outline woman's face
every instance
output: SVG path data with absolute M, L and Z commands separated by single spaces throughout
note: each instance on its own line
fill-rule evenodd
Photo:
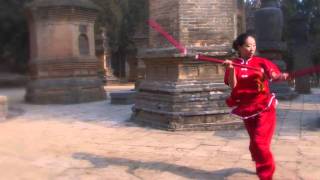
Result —
M 244 44 L 243 45 L 239 47 L 240 56 L 243 58 L 248 59 L 252 57 L 255 53 L 256 49 L 256 43 L 255 39 L 251 36 L 249 36 L 246 40 Z

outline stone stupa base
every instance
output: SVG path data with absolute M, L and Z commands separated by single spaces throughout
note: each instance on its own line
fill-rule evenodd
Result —
M 25 97 L 26 102 L 37 104 L 71 104 L 87 102 L 106 100 L 106 93 L 99 78 L 76 78 L 78 79 L 70 78 L 64 78 L 62 79 L 46 79 L 30 81 L 28 84 Z
M 136 95 L 131 120 L 140 124 L 170 131 L 207 130 L 222 130 L 239 129 L 243 127 L 243 121 L 229 115 L 230 110 L 225 103 L 228 87 L 221 83 L 212 83 L 209 81 L 190 81 L 186 80 L 184 81 L 175 82 L 153 81 L 146 81 L 142 82 Z

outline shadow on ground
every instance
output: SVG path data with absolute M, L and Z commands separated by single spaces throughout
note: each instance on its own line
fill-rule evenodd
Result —
M 163 172 L 169 172 L 186 178 L 195 179 L 210 179 L 221 180 L 238 173 L 244 174 L 255 175 L 255 173 L 246 169 L 242 168 L 230 168 L 214 171 L 207 171 L 179 165 L 166 163 L 167 162 L 158 162 L 156 161 L 146 162 L 122 158 L 108 157 L 101 156 L 88 153 L 78 152 L 79 153 L 74 153 L 72 157 L 75 159 L 88 161 L 96 168 L 106 168 L 109 166 L 124 166 L 128 167 L 127 172 L 135 176 L 134 171 L 138 169 L 155 170 Z
M 8 111 L 7 119 L 10 119 L 21 116 L 24 114 L 25 114 L 25 110 L 21 109 L 23 108 L 17 107 L 10 107 L 9 106 Z
M 246 130 L 245 129 L 242 129 L 238 130 L 222 130 L 214 131 L 214 136 L 218 136 L 223 138 L 231 140 L 244 139 L 248 138 L 248 135 Z

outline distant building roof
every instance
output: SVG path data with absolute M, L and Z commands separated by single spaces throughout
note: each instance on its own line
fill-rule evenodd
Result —
M 27 4 L 27 7 L 30 8 L 48 7 L 55 7 L 59 6 L 66 7 L 78 7 L 82 8 L 95 10 L 99 10 L 99 7 L 89 0 L 35 0 L 32 2 Z

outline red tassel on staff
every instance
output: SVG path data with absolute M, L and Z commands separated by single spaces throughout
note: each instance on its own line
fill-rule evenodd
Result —
M 320 72 L 320 66 L 317 66 L 313 67 L 307 68 L 300 70 L 290 73 L 290 77 L 293 78 L 295 78 L 307 75 L 314 73 Z
M 224 60 L 222 60 L 206 56 L 197 54 L 195 58 L 198 60 L 206 61 L 211 62 L 220 63 L 220 64 L 224 63 Z M 257 71 L 261 71 L 261 69 L 254 67 L 249 66 L 236 63 L 232 63 L 232 65 L 245 68 Z
M 149 26 L 155 30 L 159 33 L 165 38 L 174 46 L 181 52 L 179 53 L 186 55 L 187 53 L 187 49 L 181 44 L 172 37 L 169 33 L 164 30 L 162 26 L 155 21 L 150 19 L 148 21 Z

